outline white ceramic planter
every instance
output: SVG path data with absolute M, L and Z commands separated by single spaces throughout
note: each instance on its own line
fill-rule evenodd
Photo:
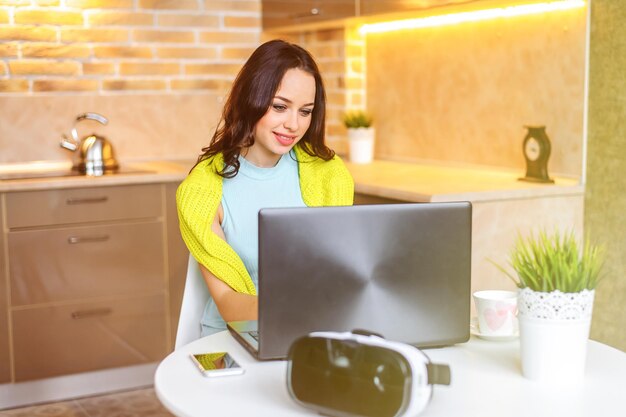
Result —
M 348 129 L 349 151 L 349 159 L 351 163 L 363 164 L 372 162 L 374 154 L 374 147 L 375 129 L 370 127 L 371 128 L 354 128 Z
M 533 291 L 526 288 L 520 291 L 518 297 L 518 309 L 522 370 L 523 376 L 531 380 L 570 383 L 582 380 L 584 374 L 587 342 L 589 334 L 594 295 L 594 291 L 584 290 L 579 293 L 564 293 L 557 291 L 546 293 Z

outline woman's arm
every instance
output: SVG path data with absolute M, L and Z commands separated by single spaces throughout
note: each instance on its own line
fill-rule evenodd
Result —
M 224 321 L 258 320 L 258 299 L 256 296 L 240 293 L 235 291 L 228 285 L 213 274 L 202 265 L 199 266 L 210 293 Z M 225 237 L 221 225 L 223 214 L 223 209 L 220 203 L 217 214 L 212 224 L 212 231 L 225 241 Z

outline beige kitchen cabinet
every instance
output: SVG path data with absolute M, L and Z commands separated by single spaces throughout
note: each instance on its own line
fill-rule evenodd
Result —
M 478 0 L 262 0 L 262 20 L 263 30 L 270 31 L 281 31 L 288 32 L 311 29 L 342 28 L 346 19 L 356 17 L 365 17 L 377 15 L 425 10 L 467 3 L 476 4 Z
M 381 204 L 390 204 L 407 203 L 405 201 L 377 196 L 359 193 L 355 193 L 354 198 L 354 205 L 358 205 Z
M 170 288 L 183 287 L 187 255 L 179 235 L 174 202 L 170 202 L 177 184 L 165 183 L 8 192 L 1 196 L 5 222 L 0 247 L 7 256 L 2 273 L 7 274 L 0 287 L 6 295 L 0 301 L 0 319 L 11 325 L 0 327 L 0 356 L 0 376 L 3 382 L 18 382 L 55 376 L 160 361 L 173 347 L 172 318 L 178 315 L 179 294 L 170 294 Z
M 0 263 L 0 384 L 10 382 L 11 380 L 10 366 L 9 333 L 9 326 L 8 307 L 7 303 L 8 297 L 8 280 L 6 264 L 4 261 Z M 0 238 L 0 260 L 3 260 L 4 248 L 4 239 Z M 4 219 L 4 211 L 2 201 L 3 196 L 0 193 L 0 219 Z
M 434 9 L 440 7 L 463 3 L 473 2 L 470 0 L 359 0 L 360 2 L 359 8 L 360 12 L 360 15 L 365 16 L 378 14 L 413 11 L 427 9 Z M 477 3 L 475 0 L 473 3 Z
M 162 221 L 153 220 L 144 222 L 132 222 L 91 226 L 81 226 L 34 230 L 12 231 L 8 233 L 11 298 L 13 307 L 54 302 L 69 301 L 94 296 L 121 296 L 141 292 L 157 292 L 163 290 L 165 279 L 163 248 L 164 241 Z
M 16 382 L 41 378 L 158 361 L 162 359 L 167 351 L 166 329 L 164 323 L 166 308 L 162 294 L 149 296 L 137 296 L 85 302 L 66 305 L 62 304 L 47 305 L 35 308 L 16 309 L 12 312 L 15 365 L 15 378 Z
M 298 26 L 316 24 L 330 24 L 335 23 L 339 26 L 342 19 L 356 16 L 358 0 L 262 0 L 262 24 L 264 30 L 276 30 L 288 28 L 297 28 Z
M 380 15 L 390 13 L 412 12 L 424 10 L 428 10 L 428 14 L 432 13 L 437 13 L 437 9 L 445 7 L 447 12 L 451 9 L 461 11 L 467 11 L 480 10 L 486 8 L 502 7 L 523 4 L 541 3 L 544 0 L 527 0 L 522 2 L 518 0 L 502 0 L 498 1 L 494 0 L 359 0 L 359 15 L 363 16 Z M 458 9 L 454 6 L 460 6 Z
M 155 218 L 162 215 L 161 198 L 161 184 L 149 184 L 147 185 L 132 185 L 112 187 L 98 187 L 16 192 L 7 194 L 7 225 L 9 229 L 68 224 L 76 224 L 90 222 L 112 221 L 128 219 Z

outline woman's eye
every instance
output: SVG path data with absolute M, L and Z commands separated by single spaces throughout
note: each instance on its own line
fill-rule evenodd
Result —
M 285 111 L 287 107 L 285 105 L 279 104 L 273 104 L 272 107 L 277 111 Z
M 310 109 L 302 109 L 300 112 L 302 116 L 307 117 L 311 115 L 312 114 L 312 110 Z

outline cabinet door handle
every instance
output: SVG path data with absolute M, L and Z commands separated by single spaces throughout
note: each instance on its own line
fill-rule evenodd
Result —
M 89 243 L 94 242 L 101 242 L 108 241 L 110 237 L 109 235 L 102 235 L 98 236 L 70 236 L 67 240 L 69 244 Z
M 100 203 L 108 201 L 108 197 L 106 196 L 99 196 L 101 197 L 81 198 L 69 198 L 65 201 L 68 205 L 87 204 Z
M 112 313 L 112 308 L 100 308 L 98 309 L 92 309 L 75 311 L 71 313 L 72 319 L 81 319 L 100 316 L 104 316 L 108 315 Z

